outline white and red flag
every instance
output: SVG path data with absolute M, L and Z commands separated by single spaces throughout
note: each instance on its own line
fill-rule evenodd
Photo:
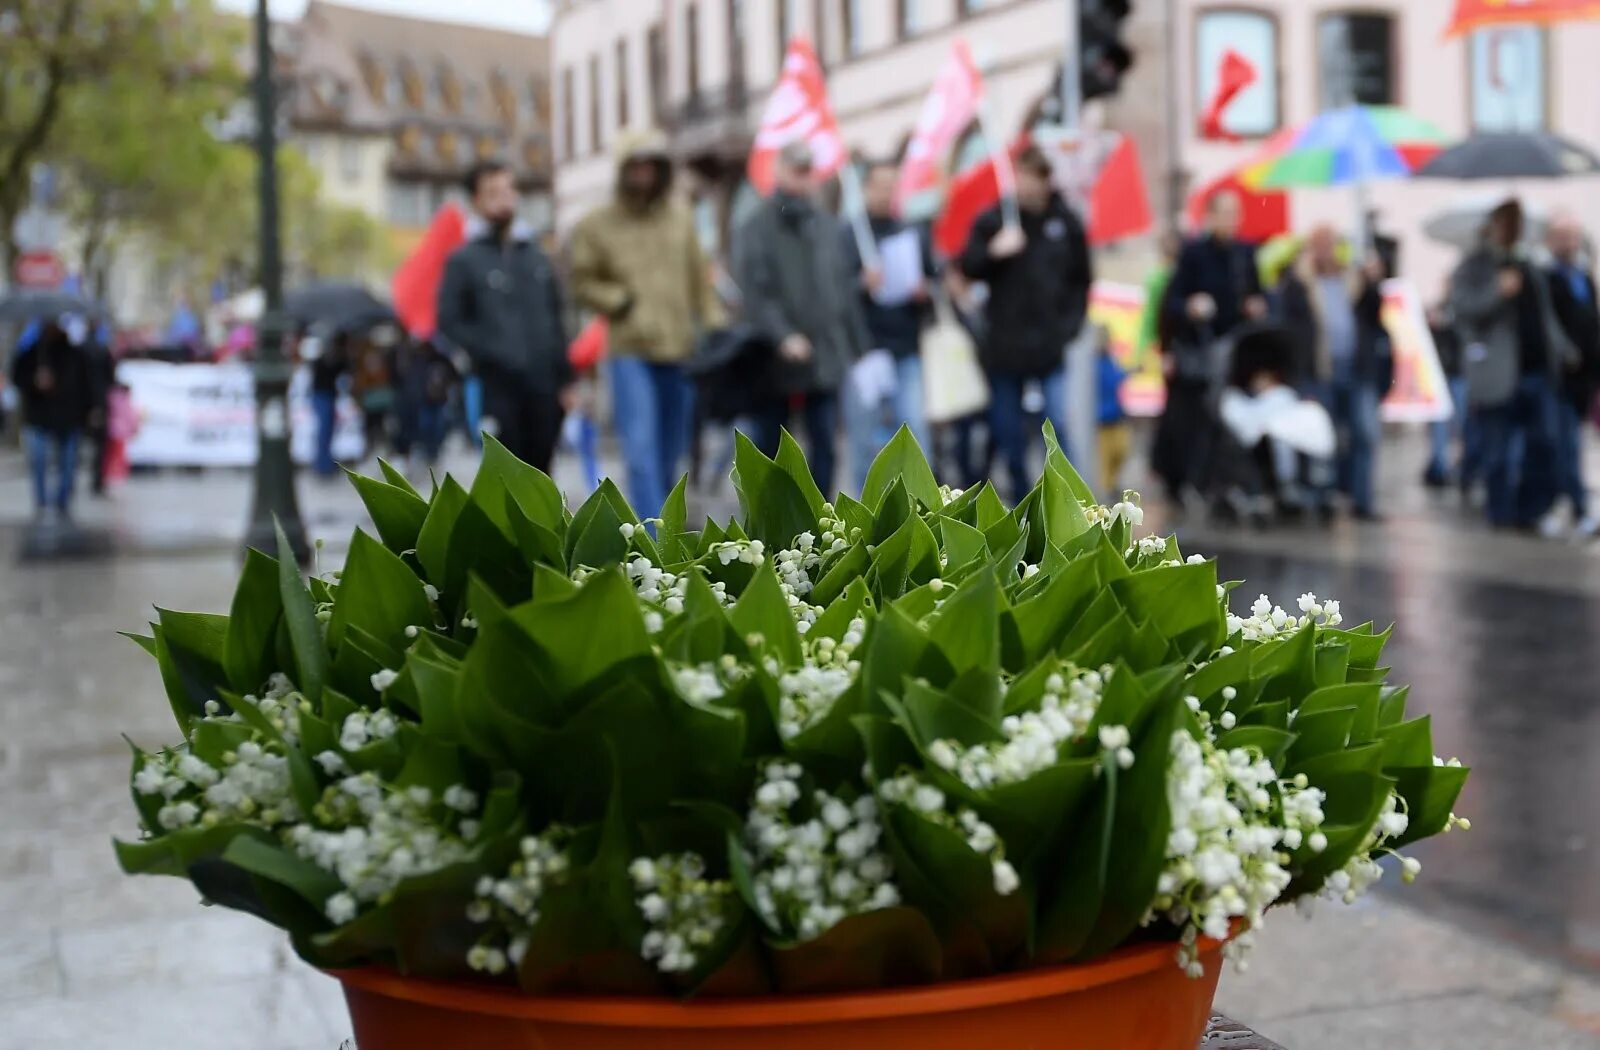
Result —
M 804 140 L 811 149 L 814 176 L 820 181 L 836 173 L 849 158 L 827 95 L 824 77 L 814 49 L 806 39 L 797 37 L 790 41 L 784 62 L 782 74 L 767 103 L 748 163 L 748 175 L 755 188 L 765 196 L 773 190 L 774 166 L 779 151 L 791 143 Z
M 982 77 L 965 42 L 958 39 L 953 42 L 950 54 L 933 84 L 920 112 L 901 165 L 897 199 L 901 202 L 939 185 L 943 158 L 978 114 L 983 95 Z

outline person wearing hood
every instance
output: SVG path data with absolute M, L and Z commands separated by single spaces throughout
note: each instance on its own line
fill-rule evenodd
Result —
M 627 137 L 619 144 L 615 198 L 584 217 L 573 232 L 570 245 L 573 292 L 582 305 L 607 319 L 609 325 L 608 370 L 619 437 L 627 467 L 628 498 L 640 515 L 657 515 L 678 475 L 692 436 L 694 388 L 682 365 L 693 353 L 699 334 L 725 322 L 690 210 L 671 195 L 672 167 L 661 138 L 649 133 Z
M 568 360 L 561 291 L 551 261 L 515 220 L 518 197 L 512 170 L 502 162 L 487 161 L 474 165 L 464 181 L 477 221 L 477 231 L 448 258 L 438 294 L 438 329 L 455 347 L 464 352 L 482 381 L 485 414 L 497 420 L 499 441 L 518 458 L 548 473 L 558 440 L 563 417 L 574 396 L 573 372 Z
M 740 228 L 735 239 L 734 269 L 741 292 L 743 321 L 776 351 L 766 388 L 758 393 L 751 404 L 751 439 L 769 457 L 778 451 L 781 432 L 796 404 L 803 405 L 810 467 L 815 482 L 824 493 L 833 493 L 839 391 L 851 366 L 865 353 L 870 342 L 857 295 L 859 287 L 844 251 L 836 220 L 816 206 L 812 152 L 806 142 L 792 142 L 781 149 L 776 167 L 776 190 Z
M 1481 450 L 1483 475 L 1488 489 L 1487 514 L 1492 527 L 1532 529 L 1554 502 L 1560 429 L 1558 392 L 1567 369 L 1578 357 L 1556 315 L 1546 272 L 1530 262 L 1522 245 L 1523 215 L 1520 203 L 1512 198 L 1491 211 L 1478 246 L 1464 257 L 1452 277 L 1451 306 L 1462 335 L 1468 398 Z

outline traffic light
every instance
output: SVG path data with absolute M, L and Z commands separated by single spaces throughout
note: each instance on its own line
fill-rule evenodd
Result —
M 1081 73 L 1081 97 L 1084 101 L 1116 94 L 1122 77 L 1132 65 L 1134 54 L 1121 40 L 1122 24 L 1131 11 L 1131 0 L 1079 0 L 1079 66 Z

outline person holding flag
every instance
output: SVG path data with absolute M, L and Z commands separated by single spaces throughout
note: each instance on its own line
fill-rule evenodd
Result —
M 1015 158 L 1017 220 L 1007 221 L 1007 200 L 977 218 L 958 264 L 967 278 L 988 284 L 986 337 L 981 354 L 991 389 L 990 428 L 995 448 L 1007 465 L 1013 499 L 1021 499 L 1031 488 L 1027 457 L 1030 442 L 1025 422 L 1025 390 L 1035 383 L 1043 386 L 1045 415 L 1065 439 L 1065 351 L 1084 326 L 1093 271 L 1084 223 L 1054 188 L 1052 163 L 1040 148 L 1030 145 Z

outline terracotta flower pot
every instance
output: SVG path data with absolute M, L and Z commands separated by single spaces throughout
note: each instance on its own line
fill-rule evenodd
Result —
M 849 994 L 683 1002 L 640 998 L 535 998 L 502 989 L 411 979 L 378 969 L 335 971 L 343 984 L 360 1050 L 633 1050 L 880 1050 L 890 1046 L 924 1050 L 1116 1048 L 1120 1050 L 1194 1050 L 1203 1033 L 1220 973 L 1220 945 L 1202 945 L 1203 977 L 1191 980 L 1175 963 L 1173 944 L 1131 946 L 1095 962 L 929 986 Z

